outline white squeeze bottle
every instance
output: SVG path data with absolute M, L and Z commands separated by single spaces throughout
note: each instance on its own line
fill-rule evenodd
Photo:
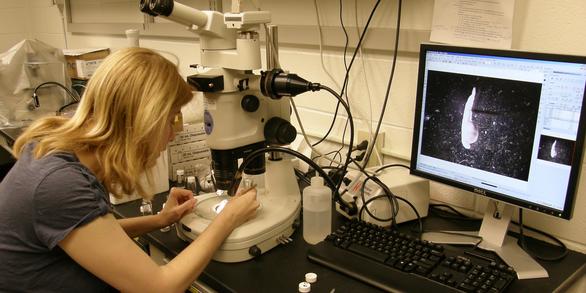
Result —
M 303 190 L 303 237 L 306 242 L 310 244 L 316 244 L 324 239 L 331 233 L 332 201 L 332 195 L 331 190 L 324 185 L 324 178 L 317 176 L 311 178 L 311 185 L 307 187 Z

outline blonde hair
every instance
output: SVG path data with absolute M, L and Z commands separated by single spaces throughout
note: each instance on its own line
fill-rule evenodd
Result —
M 154 165 L 160 154 L 161 143 L 166 143 L 168 137 L 163 137 L 172 111 L 188 103 L 192 97 L 191 89 L 179 74 L 175 65 L 154 51 L 142 48 L 126 48 L 113 53 L 104 60 L 89 81 L 81 102 L 72 118 L 48 117 L 40 119 L 31 125 L 14 143 L 14 155 L 18 158 L 21 154 L 25 145 L 33 140 L 37 142 L 34 152 L 36 158 L 61 151 L 70 152 L 80 150 L 95 152 L 100 168 L 96 177 L 115 195 L 139 193 L 143 197 L 149 196 L 140 182 L 140 174 Z M 148 183 L 152 182 L 151 174 L 147 174 Z

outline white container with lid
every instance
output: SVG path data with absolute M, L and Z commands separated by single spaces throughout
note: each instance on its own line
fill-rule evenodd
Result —
M 303 190 L 303 237 L 306 242 L 310 244 L 316 244 L 325 239 L 325 237 L 331 233 L 332 217 L 332 194 L 330 189 L 324 185 L 324 181 L 322 177 L 316 176 L 311 178 L 311 185 L 307 187 Z

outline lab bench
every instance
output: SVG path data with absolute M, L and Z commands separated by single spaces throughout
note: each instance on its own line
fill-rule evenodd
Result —
M 311 292 L 372 292 L 382 292 L 376 288 L 309 261 L 306 256 L 310 246 L 303 239 L 300 226 L 291 237 L 293 241 L 288 244 L 278 246 L 254 259 L 238 263 L 223 263 L 215 261 L 211 261 L 199 278 L 197 282 L 202 283 L 219 292 L 297 292 L 298 284 L 303 281 L 306 273 L 313 272 L 318 275 L 318 281 L 312 285 Z M 550 277 L 545 279 L 515 280 L 507 292 L 565 292 L 577 279 L 586 278 L 586 255 L 571 250 L 561 262 L 550 262 L 538 261 L 549 273 Z M 168 232 L 162 232 L 158 230 L 141 236 L 141 241 L 161 251 L 167 259 L 171 259 L 183 250 L 188 244 L 176 236 L 175 228 Z M 457 230 L 474 230 L 479 228 L 478 223 L 470 222 L 453 222 L 431 215 L 422 221 L 426 230 L 444 230 L 448 229 Z M 117 217 L 122 218 L 139 216 L 139 200 L 114 206 L 114 212 Z M 161 207 L 166 194 L 157 194 L 153 201 L 153 208 L 156 213 Z M 529 241 L 537 241 L 539 247 L 542 251 L 557 249 L 544 242 L 531 239 Z M 406 232 L 410 231 L 413 223 L 406 223 L 398 226 Z

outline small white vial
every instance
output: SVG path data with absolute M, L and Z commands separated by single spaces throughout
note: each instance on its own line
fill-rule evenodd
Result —
M 302 293 L 310 292 L 311 290 L 311 284 L 307 282 L 300 282 L 298 286 L 298 292 L 304 292 Z
M 152 215 L 153 213 L 152 203 L 151 201 L 146 199 L 142 199 L 141 205 L 139 209 L 142 215 Z
M 312 272 L 308 273 L 306 273 L 305 276 L 305 281 L 309 283 L 315 283 L 317 280 L 317 274 Z
M 186 189 L 190 190 L 191 191 L 195 194 L 196 194 L 196 180 L 195 176 L 188 176 L 187 179 Z

